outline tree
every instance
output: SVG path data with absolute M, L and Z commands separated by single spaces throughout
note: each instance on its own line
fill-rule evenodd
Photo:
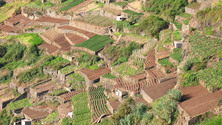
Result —
M 120 123 L 120 119 L 125 118 L 125 116 L 126 116 L 131 113 L 132 109 L 132 108 L 135 104 L 135 102 L 129 95 L 128 97 L 119 107 L 116 113 L 115 112 L 111 118 L 111 123 L 115 125 L 119 125 Z M 124 123 L 125 123 L 125 121 L 121 121 Z
M 182 94 L 180 90 L 173 89 L 171 90 L 166 94 L 168 95 L 163 96 L 160 101 L 154 109 L 155 113 L 155 115 L 157 115 L 160 120 L 161 124 L 171 124 L 175 113 L 176 111 L 177 106 L 176 101 L 178 101 L 182 98 L 181 97 Z

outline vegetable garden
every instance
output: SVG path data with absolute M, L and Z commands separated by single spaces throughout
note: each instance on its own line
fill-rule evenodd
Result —
M 83 93 L 78 94 L 72 97 L 72 103 L 74 108 L 73 112 L 74 116 L 73 123 L 75 125 L 87 125 L 91 124 L 91 112 L 88 106 L 88 97 L 87 92 L 83 92 Z
M 94 87 L 90 87 L 89 90 L 88 95 L 89 93 L 90 103 L 90 107 L 92 111 L 92 113 L 93 121 L 97 120 L 101 115 L 106 114 L 104 115 L 109 115 L 110 113 L 106 105 L 106 101 L 107 97 L 104 94 L 104 92 L 105 88 L 100 87 L 96 88 Z
M 222 45 L 221 47 L 222 41 L 222 40 L 216 38 L 212 38 L 198 33 L 196 32 L 195 31 L 194 35 L 190 36 L 189 40 L 191 47 L 191 56 L 195 56 L 199 61 L 204 61 L 202 60 L 208 59 L 213 56 L 217 53 L 221 51 L 222 49 Z
M 84 47 L 90 50 L 95 51 L 96 51 L 102 48 L 108 43 L 113 42 L 113 40 L 108 37 L 110 36 L 106 35 L 103 36 L 97 35 L 93 37 L 88 40 L 85 41 L 79 44 L 75 45 L 77 47 Z

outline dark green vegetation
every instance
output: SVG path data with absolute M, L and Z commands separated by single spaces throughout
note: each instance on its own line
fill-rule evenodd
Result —
M 110 36 L 106 35 L 104 36 L 97 35 L 93 37 L 88 40 L 85 41 L 79 44 L 75 45 L 77 47 L 84 47 L 88 49 L 93 51 L 97 51 L 102 48 L 108 43 L 110 43 L 114 41 L 108 37 Z
M 10 80 L 13 74 L 12 72 L 14 69 L 28 65 L 34 64 L 35 63 L 39 60 L 41 56 L 41 52 L 38 50 L 36 46 L 32 45 L 28 48 L 26 46 L 19 43 L 15 43 L 14 42 L 7 44 L 3 44 L 2 48 L 3 46 L 4 51 L 1 52 L 2 58 L 0 58 L 0 69 L 5 69 L 9 70 L 9 74 L 8 74 L 4 76 L 0 79 L 0 83 L 4 83 Z
M 162 17 L 167 20 L 174 20 L 174 17 L 179 14 L 184 12 L 185 8 L 185 7 L 188 3 L 187 0 L 151 0 L 147 1 L 143 7 L 143 10 L 148 11 L 155 12 L 153 13 L 158 14 Z
M 182 60 L 181 55 L 182 49 L 181 48 L 177 48 L 173 50 L 173 53 L 170 52 L 170 57 L 178 61 L 179 64 Z
M 129 44 L 122 43 L 122 45 L 117 46 L 115 46 L 111 45 L 110 43 L 105 51 L 103 51 L 105 55 L 106 55 L 110 58 L 112 58 L 112 66 L 114 66 L 122 63 L 128 61 L 129 58 L 133 51 L 133 50 L 141 48 L 140 47 L 140 45 L 134 42 L 130 42 Z
M 135 32 L 139 34 L 143 33 L 142 32 L 147 35 L 150 36 L 151 36 L 158 38 L 159 36 L 159 32 L 164 29 L 168 28 L 168 24 L 170 24 L 161 18 L 157 16 L 152 16 L 152 15 L 150 16 L 144 20 L 137 26 L 135 28 Z

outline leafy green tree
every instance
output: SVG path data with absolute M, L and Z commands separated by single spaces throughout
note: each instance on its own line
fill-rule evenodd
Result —
M 111 118 L 111 123 L 115 125 L 119 125 L 120 124 L 120 120 L 121 118 L 125 118 L 126 115 L 130 114 L 132 110 L 132 106 L 135 105 L 135 101 L 129 96 L 119 107 L 116 113 L 113 114 Z
M 188 58 L 182 68 L 183 71 L 189 71 L 191 69 L 192 65 L 192 61 L 189 59 Z
M 171 124 L 175 113 L 176 111 L 177 106 L 176 101 L 178 101 L 182 98 L 181 97 L 182 94 L 180 90 L 173 89 L 171 90 L 166 94 L 168 95 L 163 96 L 160 101 L 154 109 L 155 113 L 156 116 L 157 114 L 159 121 L 160 122 L 162 123 L 160 124 Z

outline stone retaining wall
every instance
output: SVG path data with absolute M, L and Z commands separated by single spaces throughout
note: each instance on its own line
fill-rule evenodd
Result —
M 98 53 L 98 56 L 103 59 L 103 60 L 106 64 L 108 67 L 109 68 L 111 68 L 111 59 L 108 58 L 101 53 Z
M 82 18 L 82 17 L 92 15 L 97 16 L 98 15 L 103 16 L 109 18 L 113 20 L 116 20 L 117 19 L 117 15 L 114 14 L 106 11 L 104 10 L 93 10 L 95 11 L 86 12 L 82 12 L 78 14 L 73 15 L 73 19 Z
M 56 28 L 56 32 L 57 31 L 61 33 L 72 33 L 84 38 L 88 40 L 90 38 L 84 34 L 80 33 L 76 31 L 64 29 Z M 79 28 L 82 29 L 84 28 Z M 78 28 L 78 27 L 77 26 L 77 28 Z
M 197 10 L 187 7 L 185 7 L 185 12 L 190 14 L 193 15 L 197 12 Z
M 100 77 L 100 82 L 104 84 L 105 88 L 108 89 L 112 90 L 113 88 L 113 80 L 111 79 L 105 78 L 101 76 Z
M 96 55 L 96 52 L 95 52 L 83 47 L 75 47 L 73 46 L 72 45 L 71 50 L 77 50 L 86 52 L 92 55 Z
M 77 21 L 72 21 L 71 20 L 70 25 L 75 27 L 78 28 L 91 32 L 101 35 L 109 35 L 110 34 L 109 31 L 109 27 L 103 27 L 94 25 L 81 22 Z

